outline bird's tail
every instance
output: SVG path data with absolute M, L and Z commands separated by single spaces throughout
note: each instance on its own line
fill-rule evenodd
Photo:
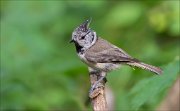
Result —
M 131 62 L 127 63 L 128 65 L 133 66 L 147 70 L 148 70 L 155 73 L 159 75 L 160 74 L 162 74 L 162 70 L 160 68 L 150 65 L 140 62 Z

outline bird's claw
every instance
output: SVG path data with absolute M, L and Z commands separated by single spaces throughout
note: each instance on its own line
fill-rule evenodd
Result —
M 99 82 L 98 84 L 93 84 L 89 92 L 89 97 L 92 98 L 96 97 L 100 92 L 99 91 L 100 88 L 104 88 L 105 87 L 103 83 Z

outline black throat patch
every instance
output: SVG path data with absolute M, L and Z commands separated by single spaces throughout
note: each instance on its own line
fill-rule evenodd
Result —
M 83 52 L 82 48 L 84 48 L 77 43 L 75 43 L 75 45 L 77 53 L 82 53 Z

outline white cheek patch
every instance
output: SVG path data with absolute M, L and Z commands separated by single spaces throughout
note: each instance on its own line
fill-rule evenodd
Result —
M 89 32 L 87 35 L 86 34 L 84 39 L 79 39 L 77 38 L 81 37 L 82 33 L 81 35 L 76 35 L 76 38 L 74 35 L 74 39 L 77 43 L 78 45 L 79 43 L 79 46 L 83 47 L 85 50 L 89 48 L 94 45 L 97 39 L 96 32 Z M 76 32 L 76 34 L 77 34 L 77 33 Z
M 96 32 L 93 32 L 93 40 L 91 44 L 93 45 L 93 43 L 94 45 L 97 39 Z

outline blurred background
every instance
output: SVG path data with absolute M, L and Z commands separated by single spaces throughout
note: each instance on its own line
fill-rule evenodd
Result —
M 179 95 L 178 84 L 179 73 L 179 53 L 180 21 L 179 0 L 167 1 L 154 1 L 150 0 L 133 2 L 100 0 L 88 1 L 82 1 L 80 0 L 75 2 L 71 1 L 20 1 L 9 1 L 1 0 L 0 16 L 1 24 L 0 32 L 1 36 L 1 52 L 0 97 L 0 110 L 50 110 L 91 110 L 91 105 L 87 102 L 88 96 L 88 91 L 90 87 L 89 77 L 87 67 L 84 63 L 82 63 L 76 54 L 75 48 L 73 44 L 69 44 L 72 32 L 75 28 L 88 18 L 92 17 L 91 28 L 96 31 L 98 35 L 128 52 L 132 56 L 150 64 L 161 67 L 164 72 L 162 76 L 157 76 L 147 71 L 135 68 L 135 70 L 128 66 L 124 66 L 119 70 L 114 71 L 108 74 L 108 78 L 107 87 L 108 91 L 107 96 L 113 102 L 108 102 L 112 110 L 155 110 L 162 109 L 168 97 L 169 105 L 165 109 L 175 110 L 179 108 L 179 103 L 178 99 Z M 174 86 L 175 91 L 172 94 L 170 93 Z

